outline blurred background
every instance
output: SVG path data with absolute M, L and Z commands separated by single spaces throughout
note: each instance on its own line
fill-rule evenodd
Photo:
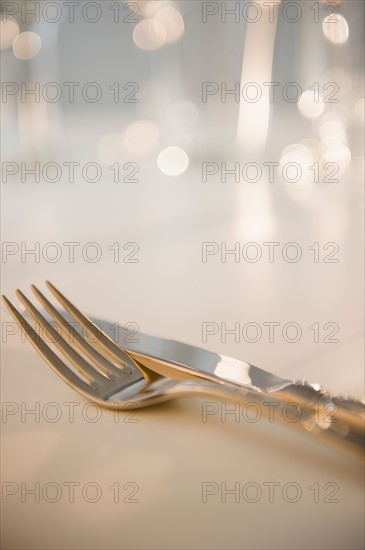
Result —
M 234 2 L 143 1 L 131 2 L 27 2 L 2 1 L 2 128 L 7 138 L 2 150 L 6 159 L 54 160 L 67 153 L 87 151 L 89 160 L 96 159 L 107 165 L 132 157 L 156 159 L 162 149 L 172 145 L 180 147 L 193 165 L 209 154 L 212 159 L 226 158 L 233 154 L 237 160 L 252 160 L 269 152 L 273 160 L 278 160 L 290 150 L 291 157 L 302 161 L 330 161 L 335 155 L 342 173 L 347 170 L 358 182 L 360 176 L 363 111 L 363 3 L 355 1 L 320 1 L 312 4 L 282 1 Z M 239 82 L 240 88 L 238 96 L 232 92 Z M 162 159 L 159 167 L 163 173 L 166 168 Z M 205 96 L 203 83 L 210 83 Z

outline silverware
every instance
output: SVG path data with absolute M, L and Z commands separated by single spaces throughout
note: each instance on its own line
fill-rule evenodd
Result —
M 331 395 L 316 384 L 287 380 L 241 361 L 178 342 L 145 335 L 138 333 L 138 343 L 123 342 L 122 348 L 115 344 L 104 332 L 79 310 L 48 281 L 48 288 L 73 320 L 88 332 L 88 341 L 55 306 L 32 284 L 32 290 L 50 318 L 52 323 L 38 310 L 22 292 L 16 291 L 17 296 L 36 324 L 37 332 L 4 295 L 3 300 L 20 327 L 40 354 L 64 381 L 84 396 L 107 408 L 140 408 L 178 397 L 197 394 L 232 400 L 245 404 L 255 402 L 266 415 L 276 411 L 276 419 L 304 432 L 319 436 L 323 440 L 353 452 L 357 457 L 363 458 L 365 408 L 364 403 L 352 398 Z M 53 351 L 46 341 L 44 334 L 70 364 L 72 369 Z

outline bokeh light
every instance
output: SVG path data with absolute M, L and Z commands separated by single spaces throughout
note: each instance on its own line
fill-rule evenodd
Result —
M 184 33 L 184 22 L 182 17 L 179 11 L 174 7 L 166 3 L 166 5 L 161 7 L 157 12 L 154 19 L 163 25 L 166 35 L 166 43 L 172 43 L 178 41 Z
M 337 44 L 341 44 L 345 43 L 348 39 L 349 35 L 349 27 L 345 17 L 339 14 L 332 14 L 323 19 L 322 23 L 322 27 L 324 35 L 331 43 Z
M 351 152 L 347 145 L 339 141 L 329 144 L 324 153 L 322 159 L 323 163 L 329 162 L 334 163 L 339 167 L 339 173 L 341 174 L 344 170 L 350 164 L 351 160 Z
M 312 196 L 314 181 L 314 176 L 311 167 L 315 161 L 314 154 L 309 146 L 299 143 L 294 143 L 284 148 L 280 158 L 280 168 L 286 191 L 288 196 L 295 201 L 302 202 L 307 200 Z
M 140 13 L 144 18 L 136 25 L 133 35 L 133 40 L 137 47 L 144 50 L 155 50 L 167 44 L 173 43 L 179 40 L 184 35 L 184 21 L 180 12 L 172 2 L 167 0 L 163 1 L 138 2 Z
M 331 143 L 338 142 L 346 142 L 347 136 L 345 128 L 339 116 L 331 114 L 324 117 L 320 122 L 318 131 L 321 141 L 325 146 L 329 146 Z
M 161 47 L 166 41 L 166 32 L 165 28 L 157 19 L 148 18 L 139 22 L 135 27 L 133 33 L 133 38 L 135 45 L 139 48 L 143 50 L 150 51 L 155 50 Z
M 180 175 L 185 172 L 188 167 L 189 163 L 189 158 L 186 152 L 182 148 L 175 146 L 169 146 L 161 151 L 158 157 L 157 162 L 158 167 L 163 174 L 170 176 L 176 176 Z
M 325 107 L 323 98 L 320 94 L 316 94 L 315 90 L 305 90 L 302 95 L 298 102 L 298 108 L 301 114 L 307 118 L 314 119 L 320 116 L 323 112 Z
M 19 33 L 19 27 L 16 21 L 12 17 L 7 17 L 7 20 L 0 20 L 0 50 L 4 50 L 12 46 L 14 40 Z
M 280 166 L 281 170 L 282 170 L 291 163 L 295 163 L 300 166 L 304 174 L 314 162 L 315 160 L 311 150 L 308 146 L 298 143 L 288 145 L 284 148 L 281 154 L 280 161 Z M 292 177 L 294 178 L 294 174 Z
M 34 58 L 39 52 L 41 48 L 42 42 L 40 37 L 36 32 L 27 31 L 19 34 L 15 39 L 13 43 L 13 51 L 15 56 L 19 59 L 24 60 L 28 60 Z
M 142 13 L 144 17 L 151 18 L 155 16 L 159 9 L 160 9 L 166 5 L 168 5 L 172 3 L 167 0 L 146 0 L 141 7 L 141 13 Z
M 152 151 L 158 146 L 159 140 L 159 132 L 156 126 L 151 122 L 144 120 L 137 120 L 132 123 L 126 130 L 123 137 L 123 142 L 128 153 L 137 156 L 142 156 L 146 155 Z

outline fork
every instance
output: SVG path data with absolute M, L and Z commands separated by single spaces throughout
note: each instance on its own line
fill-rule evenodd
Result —
M 276 420 L 306 433 L 316 435 L 322 440 L 348 451 L 358 458 L 363 458 L 365 405 L 356 399 L 330 395 L 316 384 L 286 380 L 247 363 L 178 342 L 141 335 L 146 345 L 123 344 L 123 350 L 48 281 L 47 286 L 59 303 L 73 320 L 93 338 L 86 338 L 33 284 L 31 289 L 51 320 L 47 319 L 19 289 L 15 293 L 35 324 L 35 329 L 4 295 L 3 299 L 8 309 L 22 330 L 38 352 L 64 381 L 85 397 L 106 408 L 141 408 L 179 397 L 198 394 L 233 400 L 242 404 L 256 404 L 265 415 L 272 415 L 275 410 Z M 50 342 L 61 354 L 56 353 L 51 349 Z M 294 417 L 287 411 L 294 408 Z

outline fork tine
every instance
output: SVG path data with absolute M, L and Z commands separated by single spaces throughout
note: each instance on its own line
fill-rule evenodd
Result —
M 87 317 L 78 310 L 53 284 L 46 280 L 46 284 L 52 293 L 69 314 L 76 320 L 77 320 L 84 329 L 89 331 L 96 339 L 94 346 L 102 350 L 107 353 L 108 357 L 112 360 L 118 359 L 122 361 L 125 353 L 103 332 Z
M 2 298 L 9 311 L 16 321 L 18 325 L 37 351 L 46 361 L 53 370 L 69 385 L 87 395 L 91 395 L 95 394 L 95 388 L 94 388 L 79 378 L 50 348 L 41 338 L 32 327 L 13 305 L 3 294 Z
M 42 315 L 20 290 L 16 290 L 16 294 L 27 310 L 33 318 L 36 321 L 51 335 L 54 340 L 53 343 L 80 373 L 90 381 L 104 382 L 108 379 L 104 376 L 72 348 Z
M 66 330 L 69 338 L 73 340 L 78 347 L 80 349 L 85 353 L 87 357 L 97 364 L 102 371 L 109 375 L 113 374 L 117 376 L 121 374 L 121 369 L 110 362 L 91 345 L 86 340 L 66 319 L 51 303 L 35 285 L 31 285 L 32 290 L 40 302 L 49 314 L 57 321 L 61 328 Z M 126 365 L 124 361 L 118 360 L 115 361 L 124 369 Z

